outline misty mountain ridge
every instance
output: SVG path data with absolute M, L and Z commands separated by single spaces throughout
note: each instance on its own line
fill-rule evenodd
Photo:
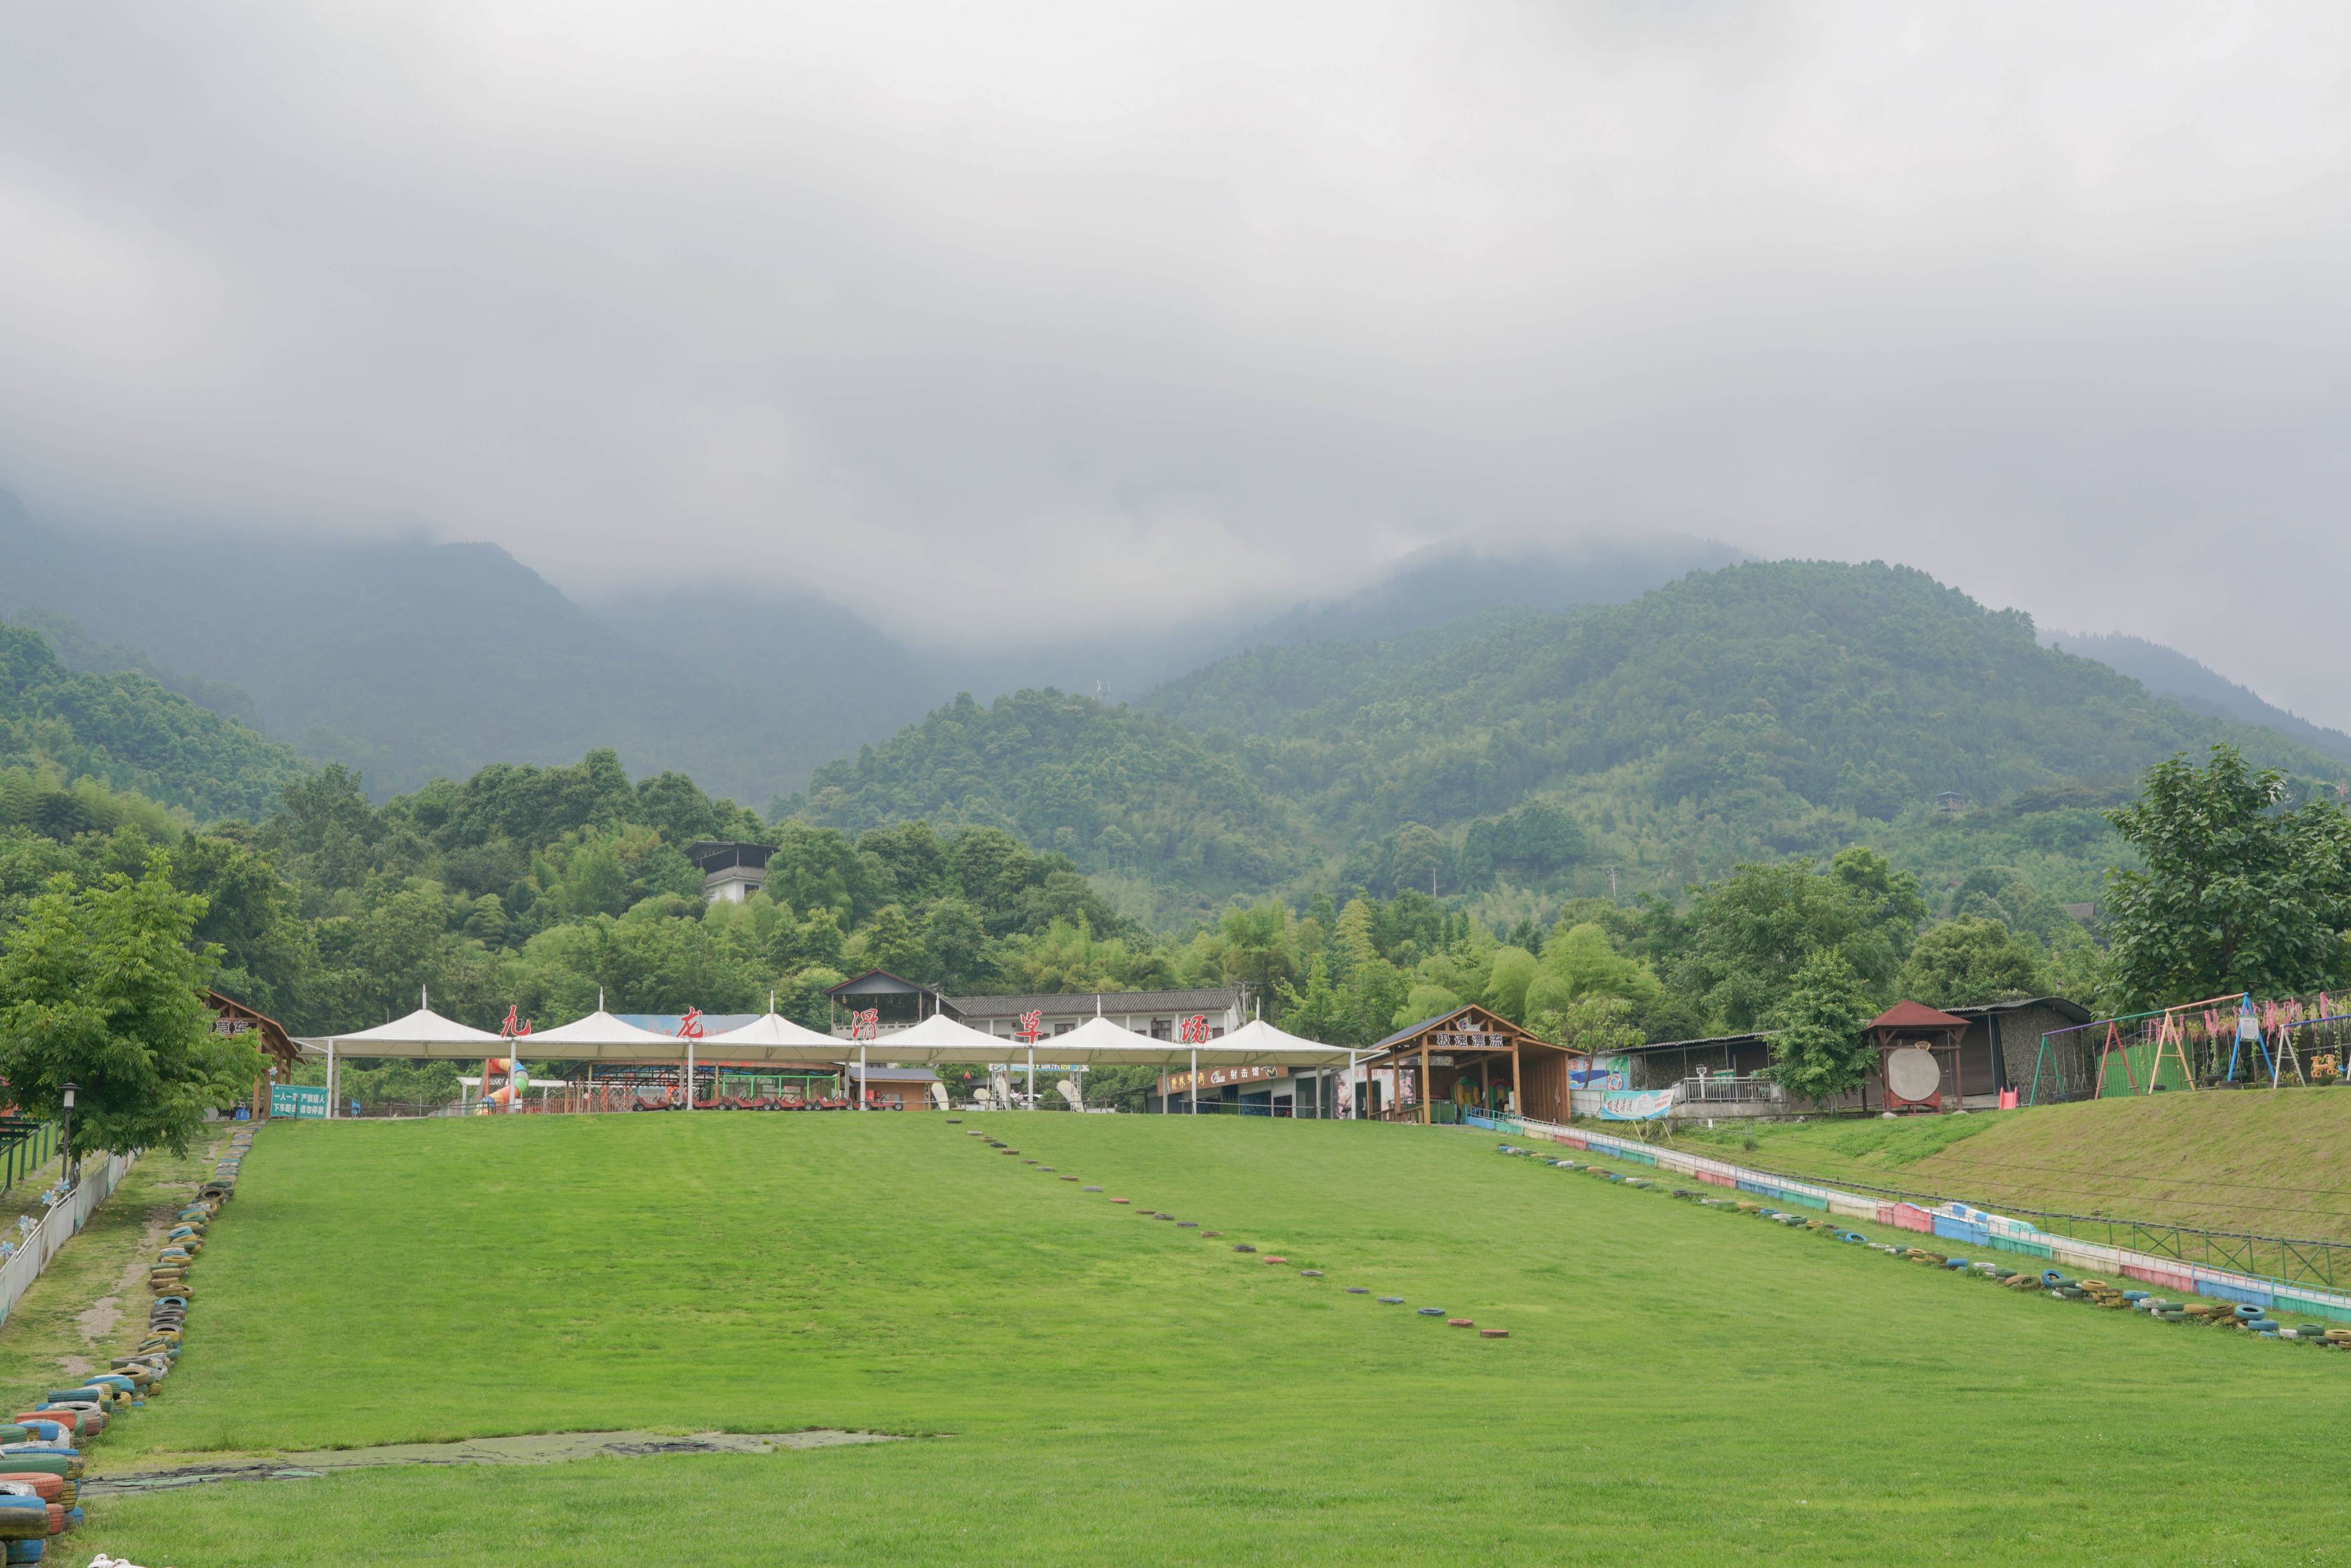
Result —
M 69 667 L 134 669 L 322 761 L 360 769 L 378 799 L 496 761 L 561 764 L 609 745 L 634 774 L 676 768 L 716 792 L 757 803 L 798 789 L 817 768 L 892 734 L 963 691 L 988 699 L 1031 686 L 1137 694 L 1249 647 L 1305 641 L 1343 627 L 1361 636 L 1388 636 L 1510 601 L 1552 611 L 1629 596 L 1734 553 L 1703 541 L 1491 551 L 1463 548 L 1425 550 L 1355 592 L 1274 614 L 1236 609 L 1157 628 L 981 653 L 913 648 L 818 592 L 685 583 L 580 604 L 497 545 L 188 538 L 44 526 L 0 490 L 0 617 L 43 629 Z
M 1205 667 L 1124 706 L 1033 691 L 986 706 L 962 698 L 878 745 L 818 770 L 808 790 L 775 809 L 852 833 L 911 821 L 1001 827 L 1063 853 L 1117 890 L 1130 914 L 1199 913 L 1246 887 L 1424 889 L 1493 897 L 1671 890 L 1748 863 L 1872 842 L 1938 882 L 1993 863 L 2053 896 L 2089 898 L 2117 849 L 2099 810 L 2161 758 L 2227 740 L 2262 761 L 2335 782 L 2343 760 L 2272 731 L 2187 710 L 2102 663 L 2040 646 L 2022 612 L 1991 610 L 1910 568 L 1782 560 L 1691 573 L 1628 602 L 1552 614 L 1514 609 L 1365 644 L 1336 641 L 1259 647 Z
M 2041 639 L 2047 644 L 2081 656 L 2095 659 L 2140 682 L 2151 692 L 2172 699 L 2194 711 L 2264 727 L 2342 758 L 2351 758 L 2351 733 L 2317 725 L 2273 704 L 2196 660 L 2166 646 L 2124 633 L 2094 634 L 2044 632 Z

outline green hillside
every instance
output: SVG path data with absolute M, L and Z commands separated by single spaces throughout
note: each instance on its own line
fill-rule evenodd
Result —
M 820 775 L 809 795 L 779 805 L 850 831 L 917 817 L 998 823 L 1068 853 L 1089 871 L 1139 877 L 1207 901 L 1245 886 L 1332 884 L 1455 894 L 1512 885 L 1577 894 L 1617 891 L 1668 891 L 1750 862 L 1872 842 L 1939 887 L 1995 864 L 2053 897 L 2090 900 L 2119 848 L 2099 814 L 2153 761 L 2223 739 L 2306 779 L 2344 778 L 2341 760 L 2270 731 L 2187 710 L 2103 664 L 2037 645 L 2029 617 L 1993 611 L 1907 568 L 1786 561 L 1695 573 L 1629 603 L 1553 616 L 1507 610 L 1370 645 L 1335 642 L 1261 650 L 1225 660 L 1116 710 L 1055 695 L 949 708 Z
M 1312 825 L 1253 782 L 1227 745 L 1220 747 L 1156 716 L 1055 692 L 1024 691 L 984 707 L 966 695 L 888 740 L 818 770 L 805 795 L 777 802 L 775 812 L 851 831 L 912 821 L 1002 828 L 1043 850 L 1066 853 L 1088 871 L 1130 875 L 1214 901 L 1237 894 L 1254 895 L 1299 877 L 1313 862 Z
M 1957 1118 L 1912 1118 L 1900 1122 L 1757 1124 L 1684 1134 L 1713 1155 L 1753 1138 L 1761 1148 L 1731 1156 L 1771 1169 L 1962 1199 L 1991 1207 L 2013 1206 L 2266 1235 L 2351 1239 L 2351 1090 L 2296 1088 L 2134 1096 Z M 2014 1070 L 2022 1078 L 2031 1065 L 2029 1040 Z
M 59 659 L 41 635 L 21 627 L 0 624 L 0 767 L 25 770 L 8 792 L 70 800 L 70 794 L 41 787 L 35 774 L 48 768 L 68 779 L 88 777 L 207 820 L 234 816 L 257 819 L 275 807 L 285 786 L 303 777 L 307 769 L 291 750 L 163 685 L 149 675 L 129 671 L 76 672 Z M 15 810 L 0 797 L 0 813 Z

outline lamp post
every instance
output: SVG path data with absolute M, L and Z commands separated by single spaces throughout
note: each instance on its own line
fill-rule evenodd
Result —
M 63 1145 L 61 1156 L 67 1184 L 69 1188 L 74 1180 L 75 1173 L 72 1160 L 71 1139 L 71 1123 L 78 1085 L 69 1082 L 63 1086 L 61 1100 L 63 1117 Z

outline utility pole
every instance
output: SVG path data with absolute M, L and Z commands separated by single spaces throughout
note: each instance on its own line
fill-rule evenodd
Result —
M 1607 867 L 1610 881 L 1612 903 L 1617 900 L 1618 894 L 1618 877 L 1616 866 L 1613 865 Z

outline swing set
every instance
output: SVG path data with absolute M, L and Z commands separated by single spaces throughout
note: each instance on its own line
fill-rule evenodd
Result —
M 2055 1088 L 2054 1100 L 2071 1099 L 2063 1054 L 2053 1054 L 2053 1042 L 2069 1035 L 2098 1030 L 2090 1099 L 2103 1098 L 2114 1067 L 2119 1066 L 2122 1092 L 2136 1094 L 2237 1083 L 2241 1064 L 2251 1082 L 2279 1088 L 2290 1069 L 2299 1084 L 2310 1084 L 2295 1030 L 2326 1027 L 2325 1051 L 2313 1056 L 2331 1066 L 2341 1060 L 2342 1026 L 2351 1022 L 2351 1013 L 2334 1013 L 2330 998 L 2322 992 L 2314 1007 L 2295 998 L 2255 1003 L 2249 993 L 2241 992 L 2049 1031 L 2042 1035 L 2027 1105 L 2036 1104 L 2045 1072 Z M 2229 1042 L 2225 1067 L 2220 1061 L 2220 1043 Z

